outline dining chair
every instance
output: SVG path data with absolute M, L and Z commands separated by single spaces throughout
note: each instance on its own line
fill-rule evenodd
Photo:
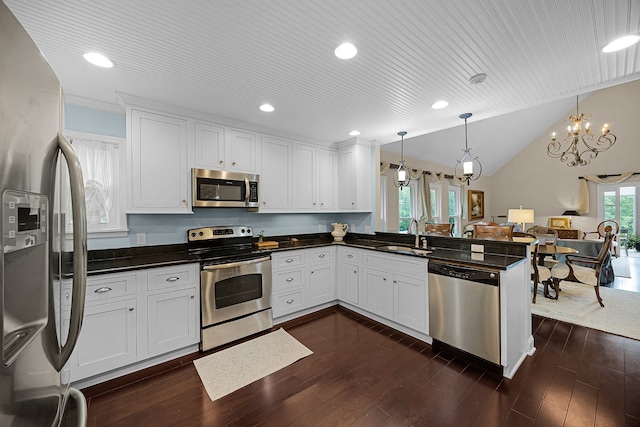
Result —
M 600 276 L 600 272 L 604 262 L 607 258 L 615 235 L 607 231 L 604 237 L 603 244 L 597 257 L 574 254 L 566 255 L 565 263 L 559 263 L 551 268 L 552 280 L 557 293 L 559 289 L 559 283 L 562 278 L 573 276 L 578 282 L 594 286 L 597 299 L 600 305 L 604 307 L 603 301 L 599 292 Z
M 453 230 L 454 224 L 431 224 L 427 223 L 425 226 L 425 230 L 427 235 L 445 236 L 449 237 L 453 237 Z
M 587 239 L 587 235 L 595 234 L 597 235 L 596 239 L 604 239 L 606 232 L 610 232 L 614 236 L 610 248 L 613 257 L 619 257 L 619 246 L 617 240 L 617 236 L 620 231 L 620 227 L 617 221 L 609 219 L 608 220 L 604 220 L 598 224 L 596 231 L 588 232 L 583 232 L 583 239 Z
M 553 245 L 549 247 L 555 248 L 557 247 L 558 234 L 557 230 L 552 228 L 541 226 L 534 226 L 530 228 L 525 232 L 535 235 L 538 239 L 540 244 Z M 551 269 L 553 265 L 557 263 L 557 255 L 555 253 L 545 257 L 544 265 Z
M 532 298 L 532 303 L 536 303 L 536 301 L 538 286 L 541 282 L 544 286 L 544 295 L 548 297 L 548 289 L 549 283 L 552 277 L 550 268 L 544 266 L 538 265 L 538 248 L 539 242 L 537 236 L 531 233 L 525 232 L 513 232 L 513 237 L 526 238 L 530 238 L 537 243 L 532 245 L 531 254 L 531 279 L 533 283 Z
M 464 227 L 463 231 L 463 235 L 466 237 L 473 237 L 473 227 L 476 225 L 491 225 L 496 226 L 500 224 L 494 222 L 488 221 L 479 221 L 477 222 L 469 223 Z
M 473 233 L 473 237 L 479 239 L 502 240 L 512 240 L 513 236 L 513 225 L 484 225 L 474 224 Z

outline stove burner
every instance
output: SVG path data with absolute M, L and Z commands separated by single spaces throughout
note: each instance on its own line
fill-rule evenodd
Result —
M 254 259 L 265 256 L 265 251 L 256 249 L 252 245 L 253 237 L 251 226 L 212 226 L 188 230 L 188 252 L 191 259 L 202 262 L 202 266 L 221 264 Z

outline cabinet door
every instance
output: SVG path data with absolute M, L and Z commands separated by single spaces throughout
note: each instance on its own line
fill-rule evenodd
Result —
M 332 210 L 337 208 L 337 152 L 329 150 L 319 149 L 317 151 L 317 177 L 317 184 L 318 201 L 320 209 Z
M 137 344 L 136 321 L 137 315 L 136 298 L 109 303 L 92 305 L 85 308 L 82 330 L 72 356 L 68 365 L 71 371 L 71 380 L 75 381 L 108 371 L 136 361 L 137 353 L 136 342 Z
M 257 157 L 257 139 L 255 134 L 237 130 L 230 130 L 227 140 L 225 169 L 234 172 L 257 172 L 257 167 L 256 163 Z
M 365 291 L 364 308 L 374 313 L 389 319 L 393 319 L 394 307 L 393 299 L 394 297 L 394 287 L 388 273 L 364 267 L 363 271 L 364 291 Z
M 262 138 L 262 153 L 259 196 L 261 209 L 292 209 L 292 143 L 271 138 Z
M 357 265 L 345 264 L 341 266 L 339 281 L 339 286 L 338 295 L 339 299 L 343 300 L 354 305 L 359 305 L 359 268 Z
M 356 181 L 357 177 L 356 170 L 355 147 L 347 147 L 339 151 L 339 208 L 342 210 L 354 210 L 357 208 L 356 201 Z
M 194 166 L 198 168 L 224 170 L 226 166 L 225 161 L 225 131 L 223 127 L 202 123 L 194 123 L 194 142 L 195 146 L 194 153 Z
M 131 135 L 129 146 L 129 160 L 128 164 L 130 180 L 129 189 L 129 211 L 133 213 L 191 213 L 188 202 L 189 174 L 187 159 L 187 122 L 183 119 L 132 109 L 130 113 L 130 129 Z
M 296 144 L 293 164 L 294 178 L 294 207 L 298 209 L 313 209 L 317 208 L 315 183 L 316 167 L 316 152 L 315 147 L 308 146 L 303 144 Z
M 396 321 L 410 328 L 427 333 L 427 316 L 428 304 L 426 291 L 427 287 L 426 280 L 419 280 L 415 278 L 394 274 L 393 278 L 393 282 L 395 290 L 395 298 L 394 317 Z
M 310 305 L 312 306 L 332 301 L 336 299 L 335 284 L 335 264 L 324 264 L 310 267 L 309 274 L 309 287 Z
M 180 290 L 147 296 L 147 305 L 148 351 L 150 356 L 157 355 L 193 344 L 199 341 L 196 318 L 196 300 L 194 287 Z

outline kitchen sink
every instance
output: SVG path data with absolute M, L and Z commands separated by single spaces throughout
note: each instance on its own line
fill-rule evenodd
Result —
M 381 246 L 376 249 L 380 249 L 397 253 L 400 253 L 425 256 L 433 251 L 423 249 L 416 248 L 408 246 L 386 245 L 388 246 Z

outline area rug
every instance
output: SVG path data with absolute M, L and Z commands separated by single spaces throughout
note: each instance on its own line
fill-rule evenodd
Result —
M 270 333 L 196 360 L 193 362 L 211 400 L 213 401 L 281 369 L 314 353 L 282 329 Z
M 532 305 L 532 313 L 538 315 L 627 337 L 640 340 L 640 293 L 615 289 L 600 287 L 600 294 L 606 307 L 601 307 L 596 299 L 595 291 L 592 286 L 566 281 L 561 281 L 560 286 L 561 291 L 558 300 L 545 298 L 542 293 L 541 285 L 537 298 L 537 302 Z
M 630 271 L 629 261 L 627 257 L 621 257 L 617 258 L 612 258 L 612 265 L 615 277 L 622 277 L 631 278 Z

